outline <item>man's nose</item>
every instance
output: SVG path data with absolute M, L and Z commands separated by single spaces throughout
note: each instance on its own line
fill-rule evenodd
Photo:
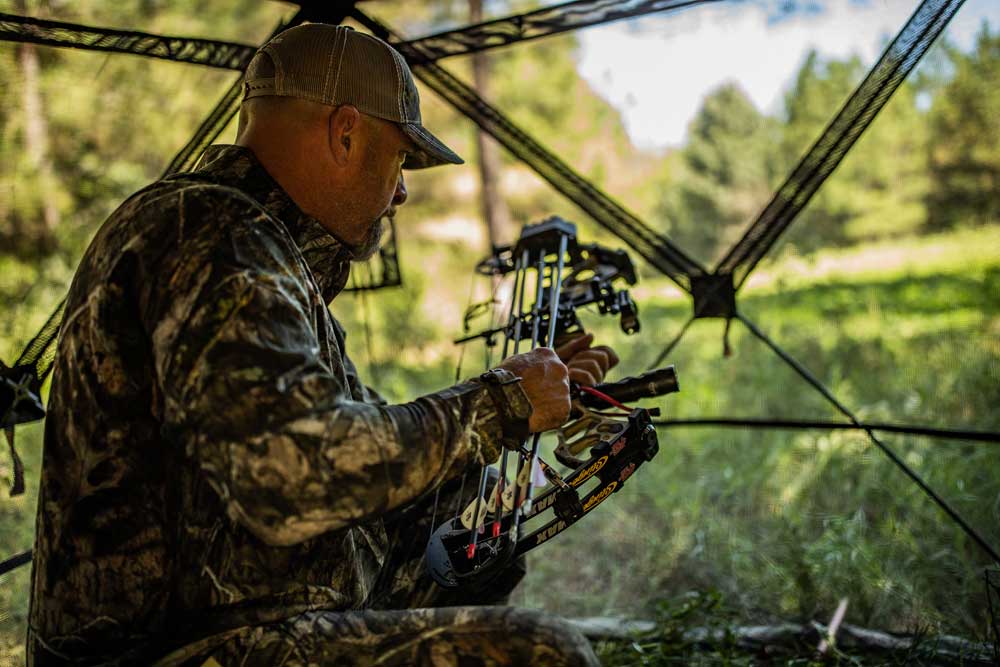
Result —
M 392 200 L 392 204 L 397 207 L 402 205 L 406 200 L 408 195 L 403 176 L 404 175 L 400 174 Z

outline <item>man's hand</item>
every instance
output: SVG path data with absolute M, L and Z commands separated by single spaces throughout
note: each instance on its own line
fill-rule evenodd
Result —
M 569 380 L 581 385 L 592 386 L 602 382 L 607 371 L 619 363 L 618 355 L 608 346 L 591 347 L 594 339 L 592 334 L 574 334 L 562 340 L 557 340 L 558 347 L 555 352 L 548 348 L 538 348 L 530 352 L 511 356 L 499 366 L 523 378 L 521 384 L 533 408 L 533 412 L 528 425 L 533 433 L 561 427 L 569 417 L 570 407 Z
M 602 382 L 608 370 L 620 363 L 617 355 L 609 346 L 602 346 L 590 347 L 594 339 L 593 334 L 585 334 L 575 333 L 556 340 L 556 352 L 559 358 L 567 365 L 570 380 L 584 386 L 593 386 Z
M 532 433 L 554 429 L 562 426 L 568 418 L 571 406 L 569 388 L 569 373 L 567 368 L 554 351 L 548 348 L 537 348 L 530 352 L 514 355 L 503 361 L 499 367 L 507 370 L 522 378 L 521 385 L 532 406 L 532 414 L 529 420 L 529 427 Z

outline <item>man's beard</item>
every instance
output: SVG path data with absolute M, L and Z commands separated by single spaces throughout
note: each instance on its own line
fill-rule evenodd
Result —
M 383 220 L 384 219 L 380 218 L 373 222 L 364 239 L 358 244 L 351 247 L 351 261 L 355 262 L 366 261 L 375 255 L 381 244 L 384 229 Z

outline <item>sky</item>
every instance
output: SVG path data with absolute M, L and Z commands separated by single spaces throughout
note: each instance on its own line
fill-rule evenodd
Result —
M 577 69 L 591 86 L 623 114 L 626 130 L 639 148 L 655 150 L 683 145 L 688 123 L 692 120 L 706 94 L 727 82 L 737 82 L 761 111 L 774 112 L 781 108 L 782 96 L 809 50 L 814 48 L 825 57 L 844 58 L 856 53 L 869 65 L 875 62 L 887 42 L 897 33 L 919 3 L 915 0 L 808 0 L 809 9 L 779 16 L 774 11 L 777 1 L 760 0 L 750 3 L 721 2 L 584 29 L 577 33 L 581 44 Z M 1000 28 L 1000 0 L 967 0 L 946 29 L 946 37 L 963 48 L 970 48 L 985 19 L 994 31 Z

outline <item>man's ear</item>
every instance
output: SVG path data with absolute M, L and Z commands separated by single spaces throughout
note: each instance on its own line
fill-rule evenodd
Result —
M 329 148 L 335 162 L 341 166 L 346 166 L 351 158 L 357 155 L 361 143 L 360 138 L 362 121 L 360 112 L 352 105 L 341 105 L 332 111 L 329 118 L 329 125 L 328 140 Z

